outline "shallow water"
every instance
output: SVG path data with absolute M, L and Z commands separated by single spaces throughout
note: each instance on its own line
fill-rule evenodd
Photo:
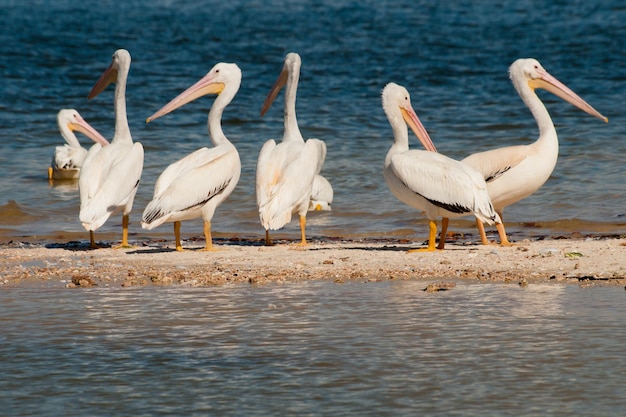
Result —
M 626 406 L 624 391 L 626 329 L 621 318 L 626 314 L 623 289 L 541 284 L 521 288 L 517 285 L 460 283 L 450 292 L 424 293 L 426 283 L 417 281 L 360 282 L 313 282 L 260 286 L 228 286 L 216 288 L 145 287 L 137 289 L 48 290 L 25 288 L 5 288 L 0 291 L 0 368 L 5 377 L 0 380 L 0 401 L 4 416 L 33 415 L 338 415 L 474 415 L 479 416 L 620 415 Z
M 0 73 L 0 233 L 4 236 L 61 236 L 83 232 L 79 222 L 76 184 L 47 184 L 46 170 L 55 147 L 63 142 L 56 125 L 56 114 L 60 108 L 73 107 L 109 139 L 113 131 L 112 87 L 90 102 L 85 97 L 118 47 L 128 48 L 133 57 L 127 92 L 129 120 L 134 139 L 143 143 L 146 151 L 144 172 L 131 218 L 131 240 L 172 235 L 170 226 L 144 233 L 137 222 L 151 196 L 157 176 L 168 164 L 207 143 L 206 114 L 214 99 L 206 97 L 146 126 L 145 118 L 201 77 L 218 61 L 237 62 L 244 74 L 241 90 L 224 115 L 224 131 L 238 148 L 242 159 L 242 176 L 235 193 L 218 209 L 212 225 L 217 233 L 262 236 L 254 199 L 254 167 L 263 141 L 282 134 L 281 100 L 261 119 L 260 106 L 278 74 L 286 52 L 298 51 L 303 61 L 297 106 L 299 123 L 304 136 L 325 139 L 329 151 L 323 173 L 335 186 L 334 212 L 310 215 L 309 230 L 311 236 L 425 236 L 427 227 L 423 217 L 394 199 L 382 178 L 382 162 L 391 142 L 391 131 L 380 105 L 380 91 L 390 80 L 405 85 L 412 94 L 413 104 L 440 151 L 454 158 L 499 146 L 528 143 L 538 135 L 535 124 L 508 79 L 507 68 L 518 57 L 536 57 L 552 73 L 610 119 L 606 125 L 546 92 L 541 92 L 560 134 L 560 158 L 552 177 L 535 195 L 505 210 L 509 230 L 517 236 L 571 231 L 625 233 L 624 155 L 626 151 L 626 120 L 622 109 L 626 71 L 621 59 L 626 46 L 626 9 L 620 1 L 606 1 L 601 6 L 583 1 L 562 2 L 506 1 L 496 5 L 486 2 L 371 1 L 280 2 L 276 1 L 183 2 L 132 0 L 120 2 L 80 1 L 30 2 L 0 1 L 5 22 L 0 32 Z M 183 224 L 184 237 L 202 234 L 200 221 Z M 111 219 L 99 232 L 119 234 L 120 218 Z M 472 218 L 452 224 L 455 230 L 474 232 Z M 297 238 L 296 221 L 285 232 Z

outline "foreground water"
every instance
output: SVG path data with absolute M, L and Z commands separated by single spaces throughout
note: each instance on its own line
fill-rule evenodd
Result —
M 236 190 L 217 212 L 212 225 L 216 233 L 262 236 L 254 196 L 254 168 L 263 141 L 282 134 L 282 99 L 261 119 L 260 106 L 277 76 L 286 52 L 299 52 L 303 61 L 297 105 L 298 117 L 304 136 L 325 139 L 329 152 L 323 172 L 335 188 L 334 213 L 311 217 L 310 234 L 325 236 L 399 235 L 424 238 L 427 228 L 422 217 L 392 197 L 382 177 L 382 163 L 393 138 L 381 108 L 380 91 L 390 80 L 405 85 L 412 94 L 413 104 L 440 151 L 458 160 L 475 151 L 532 142 L 538 129 L 508 79 L 507 68 L 518 57 L 535 57 L 552 73 L 609 118 L 607 125 L 548 93 L 541 92 L 560 135 L 560 158 L 552 177 L 538 193 L 505 211 L 511 233 L 523 234 L 558 231 L 626 232 L 623 156 L 626 152 L 626 118 L 622 105 L 626 90 L 626 66 L 621 62 L 626 45 L 626 9 L 621 1 L 590 2 L 516 1 L 495 2 L 349 1 L 283 2 L 279 1 L 179 2 L 160 0 L 27 2 L 0 0 L 5 23 L 0 30 L 0 73 L 0 234 L 9 238 L 31 236 L 64 238 L 66 232 L 84 233 L 78 219 L 77 184 L 50 184 L 44 179 L 55 146 L 62 143 L 55 117 L 60 108 L 73 107 L 109 139 L 113 131 L 112 86 L 92 101 L 85 98 L 117 48 L 127 48 L 133 57 L 127 91 L 129 122 L 135 141 L 141 141 L 146 149 L 144 170 L 131 219 L 131 240 L 172 235 L 169 226 L 145 233 L 137 223 L 152 194 L 156 179 L 167 165 L 208 143 L 205 116 L 214 99 L 206 97 L 146 126 L 144 119 L 205 74 L 217 61 L 236 62 L 243 70 L 242 88 L 224 114 L 224 131 L 238 148 L 242 159 L 242 177 Z M 201 235 L 202 227 L 198 221 L 183 224 L 183 237 Z M 99 231 L 119 235 L 120 219 L 116 216 Z M 453 228 L 473 231 L 471 218 Z M 286 231 L 297 238 L 295 222 Z
M 73 291 L 20 288 L 0 290 L 0 402 L 3 416 L 36 415 L 222 415 L 352 415 L 437 415 L 524 416 L 575 415 L 618 416 L 626 407 L 624 392 L 626 361 L 623 352 L 626 341 L 624 290 L 616 288 L 589 288 L 559 285 L 491 285 L 459 283 L 454 290 L 432 294 L 422 291 L 426 284 L 415 280 L 360 283 L 311 282 L 257 287 L 101 289 Z

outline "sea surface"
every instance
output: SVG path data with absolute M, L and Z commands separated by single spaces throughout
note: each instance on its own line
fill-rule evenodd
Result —
M 0 290 L 0 404 L 3 416 L 424 416 L 622 416 L 626 406 L 625 387 L 626 306 L 623 288 L 607 287 L 584 288 L 557 284 L 537 284 L 523 288 L 513 284 L 480 284 L 460 283 L 450 292 L 424 293 L 424 281 L 349 282 L 344 284 L 321 281 L 300 283 L 206 288 L 97 288 L 77 291 L 22 288 Z
M 610 119 L 607 125 L 547 92 L 539 92 L 551 114 L 560 137 L 560 157 L 552 177 L 536 194 L 506 209 L 505 216 L 512 238 L 573 232 L 626 233 L 625 157 L 626 151 L 626 67 L 623 62 L 626 45 L 626 6 L 620 1 L 456 1 L 287 1 L 183 1 L 156 0 L 96 1 L 0 1 L 3 18 L 0 37 L 0 233 L 4 241 L 23 237 L 88 239 L 78 220 L 77 182 L 48 182 L 46 174 L 55 146 L 63 144 L 55 119 L 60 108 L 75 108 L 107 138 L 113 137 L 113 86 L 90 101 L 86 96 L 118 47 L 128 49 L 133 58 L 127 88 L 127 110 L 133 138 L 145 147 L 145 166 L 131 217 L 131 241 L 172 236 L 171 224 L 146 232 L 138 225 L 143 210 L 152 196 L 156 179 L 168 164 L 203 146 L 209 146 L 206 115 L 214 99 L 207 96 L 147 125 L 144 119 L 204 75 L 217 61 L 236 62 L 244 72 L 240 91 L 223 115 L 224 131 L 240 152 L 243 173 L 234 194 L 217 210 L 212 227 L 217 236 L 261 237 L 263 233 L 255 206 L 254 173 L 259 150 L 266 139 L 282 137 L 282 95 L 262 119 L 259 108 L 281 69 L 284 55 L 295 50 L 303 59 L 296 111 L 303 136 L 324 139 L 329 152 L 322 173 L 331 181 L 335 192 L 332 213 L 314 213 L 309 216 L 309 236 L 426 238 L 428 224 L 421 214 L 398 201 L 388 190 L 381 173 L 384 157 L 392 142 L 392 132 L 381 107 L 380 92 L 389 81 L 405 85 L 411 93 L 413 105 L 441 152 L 457 160 L 478 151 L 535 141 L 539 131 L 508 79 L 508 66 L 519 57 L 536 57 L 546 69 Z M 122 216 L 114 216 L 98 232 L 118 241 Z M 203 235 L 201 220 L 183 223 L 183 238 Z M 472 217 L 453 222 L 453 230 L 475 233 Z M 298 226 L 295 220 L 284 231 L 286 237 L 298 239 Z M 411 147 L 421 147 L 412 137 Z

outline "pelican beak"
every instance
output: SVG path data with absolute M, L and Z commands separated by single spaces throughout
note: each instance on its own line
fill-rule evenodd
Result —
M 92 99 L 102 92 L 108 85 L 116 81 L 118 73 L 117 68 L 114 67 L 112 62 L 103 73 L 94 85 L 91 90 L 88 96 L 88 99 Z
M 284 67 L 281 72 L 278 78 L 271 89 L 266 99 L 263 104 L 260 115 L 263 116 L 271 106 L 280 91 L 285 85 L 287 81 L 288 77 L 288 71 L 286 67 Z
M 82 133 L 94 141 L 104 146 L 108 145 L 109 143 L 99 132 L 85 121 L 81 116 L 76 115 L 73 122 L 68 122 L 68 128 L 73 131 L 77 131 Z
M 416 114 L 412 107 L 410 106 L 400 108 L 403 118 L 407 124 L 418 138 L 426 150 L 434 152 L 438 152 L 437 151 L 429 135 Z
M 218 82 L 214 81 L 215 75 L 210 73 L 181 93 L 160 109 L 151 116 L 146 119 L 146 124 L 202 96 L 210 94 L 220 94 L 224 89 L 226 85 L 222 82 Z
M 538 78 L 527 81 L 531 89 L 540 88 L 544 89 L 552 93 L 589 114 L 598 118 L 608 123 L 608 118 L 607 118 L 601 114 L 585 101 L 570 89 L 553 76 L 544 70 L 539 70 L 540 77 Z

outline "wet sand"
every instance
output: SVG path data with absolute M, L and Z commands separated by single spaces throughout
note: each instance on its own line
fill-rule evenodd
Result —
M 72 241 L 68 243 L 11 241 L 0 243 L 0 287 L 26 286 L 52 288 L 63 288 L 168 285 L 203 286 L 242 284 L 260 284 L 324 279 L 338 282 L 422 279 L 425 284 L 463 280 L 488 283 L 512 283 L 524 286 L 536 283 L 568 283 L 587 286 L 600 285 L 624 286 L 626 282 L 626 235 L 597 235 L 581 236 L 573 234 L 569 236 L 548 237 L 532 240 L 522 240 L 509 247 L 495 245 L 483 246 L 460 239 L 446 245 L 445 251 L 408 253 L 407 249 L 418 248 L 421 244 L 400 239 L 313 239 L 304 249 L 292 241 L 280 240 L 272 247 L 263 246 L 260 239 L 222 238 L 214 239 L 215 252 L 202 252 L 203 240 L 183 242 L 186 252 L 176 252 L 170 241 L 146 241 L 131 249 L 114 249 L 109 246 L 91 251 L 85 241 Z

